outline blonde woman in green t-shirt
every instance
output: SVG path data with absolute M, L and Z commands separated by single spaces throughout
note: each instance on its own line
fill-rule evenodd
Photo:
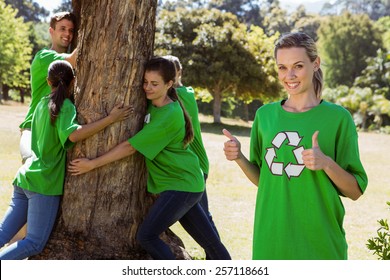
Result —
M 211 259 L 230 259 L 230 255 L 216 233 L 199 203 L 204 191 L 204 181 L 197 156 L 187 147 L 193 138 L 193 131 L 190 119 L 179 100 L 173 85 L 175 77 L 175 69 L 172 61 L 159 57 L 154 57 L 145 66 L 144 82 L 143 86 L 146 97 L 149 101 L 144 127 L 135 135 L 98 158 L 92 159 L 76 159 L 71 162 L 68 169 L 73 175 L 78 175 L 131 155 L 137 151 L 144 155 L 148 172 L 147 190 L 151 193 L 159 195 L 137 231 L 137 240 L 153 259 L 175 259 L 174 255 L 167 244 L 159 236 L 176 222 L 180 221 L 189 234 L 202 246 Z
M 13 182 L 14 190 L 10 205 L 0 225 L 0 248 L 7 244 L 10 240 L 28 220 L 26 237 L 12 244 L 0 251 L 0 260 L 19 259 L 25 259 L 42 251 L 48 239 L 55 221 L 60 202 L 60 198 L 63 193 L 63 184 L 65 175 L 66 151 L 75 143 L 93 135 L 114 122 L 122 120 L 130 115 L 131 107 L 115 106 L 108 116 L 95 122 L 84 125 L 78 125 L 76 118 L 76 108 L 70 100 L 71 94 L 69 89 L 74 79 L 74 75 L 71 64 L 66 61 L 56 61 L 50 64 L 47 78 L 52 90 L 51 94 L 43 99 L 38 103 L 31 122 L 32 142 L 32 155 L 18 171 Z
M 276 43 L 274 52 L 278 69 L 278 78 L 288 95 L 287 99 L 262 106 L 257 110 L 251 133 L 249 160 L 242 154 L 239 141 L 226 130 L 222 131 L 229 139 L 224 145 L 225 156 L 229 160 L 236 161 L 247 177 L 258 187 L 253 238 L 253 259 L 298 259 L 302 260 L 317 259 L 347 259 L 347 246 L 343 224 L 345 211 L 340 196 L 344 196 L 354 200 L 358 199 L 366 189 L 368 180 L 359 156 L 357 131 L 350 113 L 344 108 L 321 99 L 321 93 L 323 81 L 319 58 L 315 43 L 308 35 L 298 32 L 282 35 Z

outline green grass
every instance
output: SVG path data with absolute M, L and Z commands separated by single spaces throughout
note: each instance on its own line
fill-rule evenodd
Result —
M 12 180 L 21 163 L 19 151 L 20 130 L 18 126 L 22 121 L 27 111 L 27 107 L 25 106 L 15 105 L 14 103 L 10 103 L 10 105 L 0 105 L 0 115 L 1 119 L 0 126 L 0 216 L 4 213 L 8 204 L 12 188 L 11 187 Z
M 227 128 L 241 141 L 244 154 L 248 155 L 249 143 L 250 124 L 236 120 L 222 119 L 224 125 L 214 125 L 210 117 L 201 116 L 203 138 L 210 162 L 210 171 L 207 186 L 210 208 L 223 242 L 228 249 L 234 259 L 251 259 L 252 231 L 254 210 L 256 193 L 256 189 L 242 173 L 236 163 L 225 160 L 223 152 L 223 144 L 226 137 L 221 133 L 222 128 Z M 385 202 L 390 200 L 390 177 L 387 173 L 390 169 L 389 155 L 390 151 L 390 136 L 373 133 L 359 133 L 360 152 L 362 160 L 369 177 L 369 185 L 365 194 L 357 202 L 342 198 L 346 211 L 344 226 L 349 246 L 349 258 L 353 260 L 375 260 L 376 258 L 366 247 L 367 240 L 376 235 L 376 231 L 378 227 L 377 220 L 382 219 L 390 220 L 388 208 Z M 0 105 L 0 165 L 0 215 L 2 216 L 8 204 L 12 189 L 11 184 L 13 177 L 20 165 L 19 144 L 20 133 L 18 127 L 27 112 L 27 106 L 13 105 Z M 175 224 L 172 228 L 182 239 L 187 249 L 192 256 L 199 259 L 204 258 L 204 252 L 179 225 Z

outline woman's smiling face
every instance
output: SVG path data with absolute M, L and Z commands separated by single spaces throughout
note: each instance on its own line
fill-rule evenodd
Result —
M 173 81 L 171 81 L 167 83 L 164 82 L 163 78 L 158 71 L 146 71 L 144 75 L 144 77 L 143 88 L 146 95 L 147 99 L 151 100 L 153 105 L 157 105 L 159 104 L 166 98 L 168 90 L 172 85 Z
M 295 47 L 289 48 L 282 48 L 277 50 L 277 55 L 276 59 L 278 70 L 278 76 L 279 80 L 289 95 L 308 94 L 314 94 L 313 78 L 314 72 L 318 69 L 319 65 L 319 58 L 312 62 L 310 60 L 306 52 L 305 48 Z

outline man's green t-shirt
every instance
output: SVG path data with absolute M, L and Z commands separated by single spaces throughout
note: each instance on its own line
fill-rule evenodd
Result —
M 68 138 L 71 133 L 79 127 L 76 117 L 76 109 L 73 103 L 69 99 L 65 99 L 54 125 L 51 124 L 48 104 L 50 99 L 47 97 L 41 100 L 38 104 L 32 119 L 32 150 L 33 154 L 18 171 L 14 180 L 13 184 L 25 189 L 38 193 L 46 195 L 62 195 L 65 175 L 66 155 L 66 150 L 74 145 Z
M 209 162 L 205 148 L 203 143 L 199 118 L 198 113 L 198 107 L 194 95 L 194 91 L 192 87 L 186 87 L 182 86 L 177 88 L 176 89 L 178 96 L 185 108 L 191 118 L 193 128 L 194 132 L 194 138 L 190 145 L 190 149 L 198 156 L 201 168 L 204 174 L 209 174 Z
M 64 53 L 60 54 L 53 50 L 45 48 L 37 52 L 35 56 L 31 65 L 30 73 L 31 93 L 31 102 L 26 116 L 24 122 L 18 127 L 22 128 L 31 128 L 31 123 L 34 111 L 41 98 L 51 93 L 51 89 L 46 80 L 48 72 L 48 68 L 51 63 L 56 60 L 61 60 L 65 59 L 69 55 Z
M 349 112 L 342 107 L 322 100 L 321 104 L 310 110 L 302 113 L 293 113 L 283 110 L 281 102 L 264 105 L 258 109 L 252 128 L 250 150 L 250 161 L 260 167 L 260 174 L 255 215 L 253 243 L 253 259 L 295 259 L 300 260 L 323 259 L 347 259 L 347 246 L 343 224 L 345 211 L 340 197 L 340 193 L 324 171 L 313 171 L 305 168 L 302 161 L 301 150 L 312 148 L 312 136 L 315 131 L 319 130 L 318 141 L 321 151 L 335 161 L 344 169 L 355 176 L 361 191 L 365 191 L 368 181 L 367 176 L 360 160 L 358 146 L 358 138 L 355 125 Z
M 145 120 L 145 124 L 142 130 L 128 140 L 131 145 L 139 152 L 145 156 L 146 163 L 148 171 L 148 178 L 147 185 L 149 193 L 159 193 L 169 190 L 191 192 L 204 192 L 204 181 L 198 158 L 190 148 L 184 146 L 183 141 L 185 134 L 185 122 L 183 112 L 179 103 L 176 101 L 161 107 L 156 107 L 151 104 L 149 104 Z

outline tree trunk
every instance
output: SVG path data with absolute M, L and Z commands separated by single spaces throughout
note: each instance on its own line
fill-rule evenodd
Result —
M 219 92 L 215 92 L 213 96 L 213 109 L 214 123 L 221 123 L 221 110 L 222 98 L 222 94 Z
M 146 104 L 142 86 L 144 64 L 152 56 L 155 27 L 156 0 L 84 1 L 73 0 L 75 12 L 79 17 L 78 44 L 78 56 L 76 69 L 75 102 L 78 113 L 78 119 L 81 124 L 95 121 L 107 115 L 114 105 L 122 102 L 126 105 L 131 104 L 136 112 L 130 119 L 110 126 L 100 133 L 76 145 L 68 155 L 69 160 L 79 157 L 94 158 L 104 153 L 133 135 L 142 128 Z M 67 176 L 64 188 L 64 193 L 59 218 L 44 252 L 37 256 L 38 259 L 148 259 L 147 254 L 136 244 L 135 237 L 139 225 L 148 210 L 154 198 L 146 192 L 146 169 L 143 157 L 137 153 L 135 155 L 80 176 Z M 180 246 L 181 240 L 173 237 L 169 240 L 174 249 L 182 254 L 177 258 L 185 258 Z
M 20 101 L 23 105 L 24 104 L 25 98 L 24 99 L 26 89 L 24 88 L 19 88 L 20 92 Z
M 248 103 L 244 102 L 243 103 L 244 118 L 245 122 L 249 122 L 249 107 Z
M 5 101 L 9 100 L 9 93 L 10 87 L 8 85 L 4 84 L 2 86 L 3 98 L 4 102 Z

